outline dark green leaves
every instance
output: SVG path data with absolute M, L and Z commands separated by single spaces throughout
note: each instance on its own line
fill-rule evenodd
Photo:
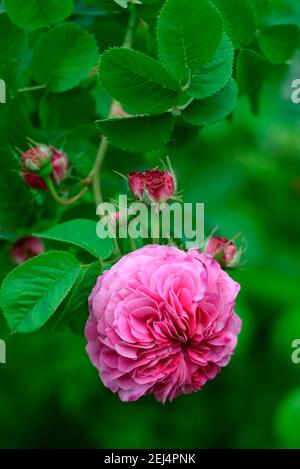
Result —
M 258 38 L 259 45 L 261 50 L 270 62 L 274 64 L 283 64 L 293 55 L 299 43 L 299 28 L 295 25 L 276 25 L 264 27 L 260 32 Z
M 59 323 L 56 328 L 56 330 L 62 330 L 74 317 L 83 313 L 86 319 L 88 315 L 88 298 L 96 282 L 97 278 L 101 272 L 101 267 L 98 261 L 91 264 L 81 267 L 80 271 L 72 290 L 59 309 L 60 319 Z
M 48 26 L 62 20 L 70 16 L 73 10 L 73 0 L 5 0 L 5 6 L 11 21 L 21 28 L 30 29 L 35 29 Z
M 219 47 L 210 61 L 200 68 L 193 71 L 190 85 L 187 91 L 189 95 L 195 98 L 202 99 L 212 95 L 221 89 L 228 81 L 232 73 L 234 53 L 232 44 L 227 35 L 223 34 Z
M 203 100 L 195 100 L 182 114 L 184 119 L 190 124 L 202 126 L 212 124 L 228 116 L 233 110 L 235 106 L 238 92 L 236 84 L 234 80 L 230 80 L 230 82 L 220 91 L 214 95 Z
M 258 88 L 261 84 L 265 75 L 268 65 L 264 58 L 259 54 L 249 49 L 240 51 L 238 56 L 237 63 L 237 81 L 241 95 L 249 93 Z
M 212 57 L 220 42 L 223 29 L 223 24 L 222 19 L 218 12 L 208 0 L 167 0 L 161 12 L 158 23 L 158 31 L 157 35 L 158 39 L 159 52 L 162 63 L 173 77 L 180 80 L 187 80 L 191 69 L 198 68 L 205 64 Z
M 174 124 L 174 120 L 171 114 L 166 113 L 159 116 L 145 116 L 120 119 L 114 119 L 98 121 L 97 123 L 99 131 L 107 137 L 111 144 L 119 148 L 133 152 L 145 152 L 154 150 L 159 148 L 168 142 L 172 132 Z
M 74 256 L 68 253 L 62 252 L 47 252 L 26 262 L 15 269 L 10 273 L 4 282 L 0 294 L 0 303 L 12 332 L 25 333 L 33 332 L 45 324 L 63 300 L 73 285 L 80 271 L 80 265 Z
M 97 222 L 91 220 L 79 219 L 75 219 L 56 226 L 43 233 L 36 234 L 36 236 L 43 238 L 75 245 L 85 250 L 97 258 L 104 260 L 111 256 L 113 249 L 113 242 L 111 238 L 99 239 L 96 233 Z
M 247 95 L 253 112 L 254 114 L 258 114 L 259 110 L 259 100 L 261 88 L 270 66 L 270 64 L 265 60 L 263 56 L 250 49 L 240 50 L 237 60 L 236 71 L 236 77 L 240 93 L 240 95 Z
M 14 89 L 20 84 L 22 77 L 22 72 L 26 61 L 27 45 L 27 37 L 25 32 L 13 25 L 5 14 L 0 14 L 0 58 L 1 56 L 0 65 L 0 79 L 5 80 L 8 90 Z
M 254 38 L 256 30 L 256 22 L 255 13 L 252 5 L 249 0 L 243 0 L 239 1 L 235 0 L 212 0 L 221 13 L 225 21 L 225 30 L 233 42 L 235 47 L 245 46 L 249 44 Z
M 171 78 L 160 63 L 153 59 L 139 52 L 127 49 L 120 48 L 116 48 L 106 51 L 102 57 L 100 67 L 100 77 L 104 86 L 111 96 L 126 105 L 127 109 L 132 113 L 155 114 L 166 111 L 176 103 L 178 98 L 179 86 L 177 82 Z
M 73 24 L 69 23 L 55 27 L 43 35 L 38 42 L 34 51 L 32 65 L 32 73 L 37 82 L 48 85 L 49 89 L 54 92 L 62 92 L 70 89 L 74 87 L 87 77 L 89 73 L 96 64 L 98 59 L 98 51 L 94 37 L 81 28 Z

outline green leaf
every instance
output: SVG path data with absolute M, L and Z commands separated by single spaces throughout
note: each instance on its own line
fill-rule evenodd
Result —
M 248 94 L 252 92 L 261 86 L 267 70 L 268 70 L 268 64 L 263 56 L 254 51 L 247 49 L 240 51 L 237 60 L 236 71 L 238 87 L 239 87 L 240 95 Z
M 114 247 L 112 239 L 108 238 L 102 239 L 98 238 L 96 232 L 97 222 L 95 221 L 83 219 L 75 219 L 56 226 L 42 233 L 34 234 L 37 236 L 46 239 L 68 243 L 79 247 L 85 250 L 97 258 L 104 260 L 110 257 Z
M 69 323 L 69 327 L 71 332 L 75 335 L 79 337 L 84 337 L 84 332 L 89 313 L 87 309 L 83 309 L 71 319 Z
M 7 277 L 2 286 L 0 294 L 0 303 L 9 326 L 13 333 L 25 333 L 34 332 L 46 323 L 56 310 L 63 300 L 73 285 L 80 271 L 80 265 L 75 257 L 69 253 L 52 251 L 30 259 L 30 260 L 14 269 Z
M 252 5 L 253 5 L 256 17 L 258 21 L 262 20 L 264 18 L 271 8 L 271 4 L 272 0 L 251 0 Z
M 236 83 L 232 78 L 225 87 L 214 95 L 203 100 L 195 100 L 182 114 L 183 118 L 190 124 L 202 126 L 212 124 L 228 116 L 235 108 L 238 92 Z
M 73 10 L 73 0 L 5 0 L 5 5 L 7 13 L 13 23 L 22 28 L 29 29 L 35 29 L 45 27 L 55 23 L 61 21 L 70 16 Z
M 6 82 L 7 88 L 7 95 L 11 89 L 15 90 L 22 82 L 22 80 L 24 73 L 24 67 L 26 64 L 28 44 L 27 36 L 25 32 L 13 25 L 5 14 L 0 14 L 0 55 L 1 59 L 0 64 L 0 78 Z
M 39 113 L 42 129 L 48 133 L 53 132 L 61 133 L 67 129 L 74 129 L 77 127 L 91 124 L 95 120 L 94 116 L 95 112 L 95 103 L 89 91 L 81 88 L 77 88 L 66 93 L 54 94 L 44 94 L 44 96 L 40 102 Z
M 97 121 L 99 131 L 107 137 L 111 144 L 119 148 L 133 152 L 145 152 L 154 150 L 159 148 L 166 144 L 171 136 L 174 124 L 174 120 L 172 115 L 168 113 L 157 116 L 145 116 L 120 119 L 112 119 Z
M 223 28 L 223 22 L 221 17 L 214 6 L 207 0 L 189 0 L 187 5 L 187 0 L 167 0 L 161 12 L 158 22 L 158 28 L 157 33 L 159 52 L 162 63 L 173 77 L 180 80 L 187 80 L 189 75 L 190 69 L 199 68 L 210 60 L 218 47 L 221 39 Z
M 211 60 L 206 64 L 200 68 L 193 71 L 189 88 L 187 89 L 187 93 L 194 98 L 203 99 L 212 95 L 224 87 L 231 76 L 233 67 L 234 53 L 233 47 L 231 42 L 226 34 L 223 34 L 221 42 L 216 52 Z
M 261 50 L 270 62 L 274 64 L 283 64 L 292 57 L 299 44 L 299 28 L 295 25 L 275 25 L 273 26 L 269 26 L 262 28 L 258 36 L 258 42 Z
M 178 95 L 180 88 L 179 84 L 174 80 L 169 75 L 160 63 L 153 59 L 137 51 L 121 48 L 116 48 L 109 50 L 103 54 L 100 66 L 100 77 L 103 85 L 110 95 L 125 105 L 130 113 L 157 114 L 166 111 L 176 104 L 178 100 Z
M 246 0 L 239 1 L 235 0 L 212 0 L 221 13 L 225 21 L 225 30 L 233 42 L 235 47 L 246 46 L 254 39 L 256 31 L 256 19 L 254 9 L 250 1 Z
M 89 73 L 96 64 L 98 59 L 98 50 L 94 37 L 78 26 L 74 24 L 68 23 L 56 27 L 43 34 L 37 43 L 33 53 L 32 68 L 32 72 L 33 76 L 37 82 L 48 85 L 49 89 L 54 92 L 61 92 L 66 91 L 76 86 L 87 77 Z
M 59 314 L 61 319 L 56 327 L 57 332 L 58 331 L 62 330 L 68 323 L 71 320 L 77 315 L 81 314 L 82 311 L 86 312 L 87 317 L 88 303 L 88 298 L 95 284 L 97 279 L 101 272 L 101 266 L 99 262 L 95 262 L 91 264 L 81 267 L 80 272 L 72 289 L 69 295 L 61 305 Z

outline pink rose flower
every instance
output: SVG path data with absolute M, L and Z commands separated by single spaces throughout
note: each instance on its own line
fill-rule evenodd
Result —
M 22 166 L 22 175 L 24 180 L 27 185 L 34 189 L 47 190 L 47 186 L 43 178 L 38 173 L 50 163 L 52 167 L 51 176 L 52 180 L 58 184 L 66 178 L 68 171 L 68 159 L 66 154 L 52 146 L 40 145 L 30 149 L 22 154 L 23 163 Z
M 233 267 L 237 265 L 240 258 L 240 254 L 238 249 L 234 242 L 230 241 L 226 238 L 220 237 L 213 237 L 208 240 L 205 248 L 205 252 L 213 256 L 224 268 L 229 267 Z
M 235 300 L 240 288 L 221 268 L 213 258 L 194 249 L 186 253 L 175 247 L 150 245 L 135 251 L 125 256 L 109 270 L 104 272 L 99 278 L 89 298 L 90 315 L 86 327 L 87 351 L 92 362 L 99 372 L 104 385 L 118 394 L 123 401 L 134 401 L 145 395 L 153 393 L 157 400 L 163 402 L 173 399 L 180 394 L 187 394 L 201 389 L 207 381 L 212 380 L 229 361 L 237 343 L 237 336 L 241 328 L 241 321 L 234 311 Z
M 135 197 L 141 200 L 145 199 L 155 203 L 165 202 L 173 196 L 176 190 L 176 183 L 173 174 L 169 171 L 162 171 L 155 169 L 142 172 L 133 172 L 128 174 L 128 180 L 131 191 Z
M 9 255 L 12 261 L 18 264 L 24 263 L 25 261 L 42 253 L 45 251 L 45 247 L 41 240 L 35 237 L 31 236 L 27 236 L 19 239 L 14 243 L 10 250 Z

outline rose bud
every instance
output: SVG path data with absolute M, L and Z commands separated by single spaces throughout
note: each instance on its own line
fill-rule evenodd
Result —
M 21 264 L 29 259 L 38 255 L 45 251 L 45 247 L 43 243 L 37 238 L 32 236 L 27 236 L 19 239 L 14 243 L 9 252 L 9 256 L 13 262 L 17 264 Z
M 68 159 L 66 154 L 52 146 L 50 146 L 50 148 L 52 152 L 52 157 L 51 161 L 52 167 L 52 171 L 51 176 L 55 183 L 58 184 L 63 181 L 67 177 L 68 171 Z
M 234 242 L 222 237 L 210 237 L 207 242 L 204 251 L 208 254 L 212 255 L 220 264 L 224 268 L 233 268 L 239 265 L 242 252 L 242 249 L 238 249 Z
M 160 203 L 165 202 L 175 195 L 176 189 L 176 183 L 174 175 L 169 171 L 163 171 L 155 169 L 142 172 L 133 172 L 128 175 L 129 186 L 134 196 L 140 200 L 142 200 L 154 203 Z
M 145 186 L 144 181 L 144 177 L 143 172 L 130 172 L 128 176 L 128 181 L 130 189 L 132 193 L 137 199 L 142 200 L 144 193 Z
M 22 154 L 23 163 L 22 166 L 22 175 L 24 180 L 27 185 L 34 189 L 46 190 L 47 186 L 44 180 L 45 177 L 51 175 L 51 179 L 58 184 L 66 177 L 68 170 L 68 160 L 66 154 L 51 146 L 47 146 L 42 144 L 28 150 Z

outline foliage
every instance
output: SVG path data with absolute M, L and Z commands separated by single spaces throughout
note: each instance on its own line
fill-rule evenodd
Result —
M 299 366 L 290 365 L 290 350 L 271 343 L 283 331 L 284 337 L 300 335 L 299 321 L 281 322 L 285 316 L 290 317 L 298 300 L 299 236 L 294 222 L 299 214 L 299 145 L 297 139 L 294 109 L 284 102 L 278 91 L 294 68 L 287 68 L 299 46 L 300 6 L 293 1 L 243 0 L 237 10 L 235 0 L 142 0 L 139 5 L 126 0 L 4 1 L 0 18 L 0 77 L 7 83 L 7 103 L 0 106 L 0 203 L 1 277 L 3 281 L 0 297 L 1 306 L 11 333 L 27 333 L 42 329 L 37 336 L 8 339 L 8 346 L 16 350 L 9 359 L 14 365 L 1 368 L 0 373 L 18 389 L 24 388 L 24 400 L 33 408 L 35 427 L 43 426 L 37 415 L 42 414 L 55 391 L 55 412 L 47 417 L 54 429 L 65 411 L 67 424 L 78 429 L 46 442 L 41 432 L 31 429 L 13 440 L 13 422 L 9 420 L 7 434 L 2 436 L 0 446 L 63 446 L 77 443 L 83 446 L 256 446 L 300 446 L 298 421 L 293 418 L 293 408 L 299 413 L 298 398 L 299 390 L 290 395 L 293 387 L 299 388 Z M 249 241 L 247 270 L 234 274 L 243 285 L 244 297 L 238 305 L 245 324 L 236 360 L 223 383 L 219 380 L 200 395 L 183 398 L 163 409 L 149 401 L 126 409 L 98 385 L 84 357 L 83 343 L 77 342 L 65 329 L 82 335 L 87 313 L 87 297 L 102 269 L 110 267 L 114 263 L 115 249 L 111 241 L 96 238 L 96 210 L 91 187 L 71 206 L 58 205 L 48 192 L 36 192 L 25 186 L 21 176 L 19 153 L 28 149 L 27 138 L 63 148 L 70 160 L 70 177 L 61 185 L 59 197 L 63 200 L 71 199 L 82 190 L 85 178 L 95 178 L 93 171 L 100 136 L 105 136 L 109 144 L 101 176 L 105 199 L 115 198 L 125 189 L 113 170 L 123 173 L 157 164 L 160 158 L 171 157 L 187 202 L 206 202 L 207 232 L 218 224 L 229 238 L 241 229 Z M 40 235 L 49 251 L 14 269 L 7 253 L 16 238 L 30 234 Z M 26 428 L 28 416 L 26 409 L 13 410 L 8 384 L 4 383 L 0 393 L 5 419 L 20 412 L 22 428 Z M 129 117 L 115 118 L 109 110 L 114 101 L 119 101 Z M 129 422 L 129 432 L 116 431 L 117 416 Z M 224 419 L 231 422 L 225 436 L 220 430 Z M 143 427 L 137 430 L 141 410 L 144 416 Z M 25 369 L 38 382 L 35 390 Z M 89 428 L 86 437 L 80 429 L 83 423 Z M 98 404 L 101 410 L 95 418 L 92 411 Z M 121 246 L 122 254 L 131 250 L 125 243 Z M 48 331 L 65 331 L 54 338 Z M 85 386 L 77 386 L 82 372 Z M 7 326 L 2 322 L 3 335 L 8 336 Z M 107 423 L 106 432 L 100 426 L 104 418 Z M 89 419 L 81 413 L 81 406 L 85 407 Z M 253 393 L 256 389 L 259 397 L 254 403 Z M 49 369 L 42 364 L 44 360 L 50 362 Z M 108 409 L 114 407 L 111 421 Z M 52 348 L 57 350 L 50 359 Z

